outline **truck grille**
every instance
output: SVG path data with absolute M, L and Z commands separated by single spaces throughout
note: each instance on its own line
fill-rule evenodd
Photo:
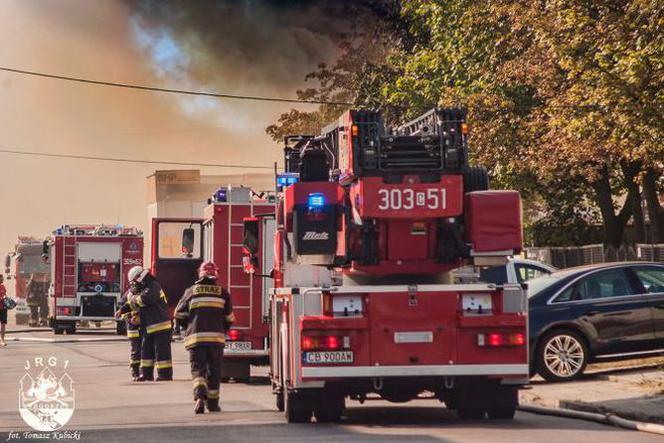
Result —
M 395 136 L 391 137 L 386 137 L 381 139 L 379 159 L 379 169 L 384 171 L 419 170 L 438 170 L 443 168 L 443 149 L 437 137 L 426 136 L 422 137 L 402 136 Z
M 83 317 L 114 317 L 116 307 L 115 306 L 115 298 L 113 297 L 95 295 L 93 296 L 81 296 L 81 308 Z

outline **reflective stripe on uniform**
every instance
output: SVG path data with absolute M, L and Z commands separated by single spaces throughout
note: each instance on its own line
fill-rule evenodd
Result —
M 140 307 L 144 306 L 142 299 L 142 298 L 140 295 L 136 297 L 135 298 L 133 301 L 134 304 Z M 130 305 L 131 307 L 131 304 Z
M 207 395 L 208 399 L 212 399 L 212 400 L 220 398 L 219 397 L 219 390 L 208 390 Z
M 158 369 L 172 368 L 172 361 L 170 360 L 165 360 L 161 361 L 157 361 L 154 366 Z
M 234 322 L 235 321 L 235 317 L 234 312 L 231 312 L 230 314 L 225 317 L 225 320 L 230 323 Z
M 139 338 L 140 336 L 140 332 L 137 330 L 127 330 L 127 337 L 130 338 Z
M 218 343 L 222 344 L 225 343 L 225 337 L 224 333 L 218 332 L 203 332 L 190 334 L 185 338 L 185 347 L 200 343 Z
M 223 309 L 225 305 L 225 300 L 221 298 L 217 297 L 195 297 L 197 298 L 192 298 L 189 304 L 189 310 L 204 307 L 210 307 Z
M 176 312 L 174 315 L 175 318 L 179 319 L 183 319 L 188 317 L 188 312 Z
M 197 377 L 192 380 L 193 389 L 194 388 L 195 389 L 200 386 L 207 388 L 207 381 L 205 377 Z
M 141 360 L 135 360 L 131 359 L 130 361 L 130 365 L 134 365 L 142 363 L 141 362 Z
M 153 367 L 154 363 L 154 361 L 153 360 L 149 360 L 141 359 L 140 362 L 140 366 L 143 367 Z
M 169 320 L 162 322 L 151 325 L 146 327 L 146 332 L 149 334 L 165 330 L 170 330 L 172 326 L 170 320 Z

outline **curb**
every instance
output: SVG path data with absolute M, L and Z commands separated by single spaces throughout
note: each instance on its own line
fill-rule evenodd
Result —
M 80 343 L 103 342 L 122 342 L 127 340 L 127 338 L 123 336 L 119 336 L 117 337 L 80 338 L 61 339 L 49 338 L 27 337 L 6 337 L 6 341 L 32 342 L 41 343 Z
M 580 419 L 620 427 L 626 429 L 652 433 L 655 434 L 664 435 L 664 425 L 629 420 L 610 413 L 605 414 L 589 412 L 579 411 L 569 409 L 553 408 L 531 405 L 521 405 L 518 409 L 522 411 L 543 415 L 550 415 L 576 419 Z

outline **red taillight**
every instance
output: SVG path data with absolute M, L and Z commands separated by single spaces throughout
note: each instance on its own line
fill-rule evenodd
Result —
M 232 329 L 230 330 L 229 330 L 227 334 L 230 341 L 235 341 L 239 340 L 240 336 L 240 332 L 238 330 Z
M 504 346 L 523 346 L 526 342 L 525 333 L 513 333 L 509 334 L 505 333 L 491 333 L 487 334 L 478 334 L 478 345 L 481 346 L 497 347 Z
M 340 344 L 339 339 L 337 336 L 328 336 L 326 340 L 326 345 L 327 349 L 334 350 L 336 350 L 340 348 Z
M 302 338 L 302 350 L 307 351 L 315 348 L 314 341 L 314 337 L 304 336 Z
M 318 335 L 316 336 L 302 336 L 301 341 L 301 345 L 302 351 L 318 350 L 329 351 L 342 349 L 344 341 L 343 337 L 332 335 Z M 344 345 L 348 348 L 349 344 Z

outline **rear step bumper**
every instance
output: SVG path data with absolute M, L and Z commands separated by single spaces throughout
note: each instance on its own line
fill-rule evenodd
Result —
M 344 378 L 367 377 L 398 377 L 421 376 L 521 376 L 528 377 L 529 368 L 527 364 L 477 364 L 473 365 L 433 365 L 411 366 L 360 366 L 338 367 L 302 367 L 302 378 Z

